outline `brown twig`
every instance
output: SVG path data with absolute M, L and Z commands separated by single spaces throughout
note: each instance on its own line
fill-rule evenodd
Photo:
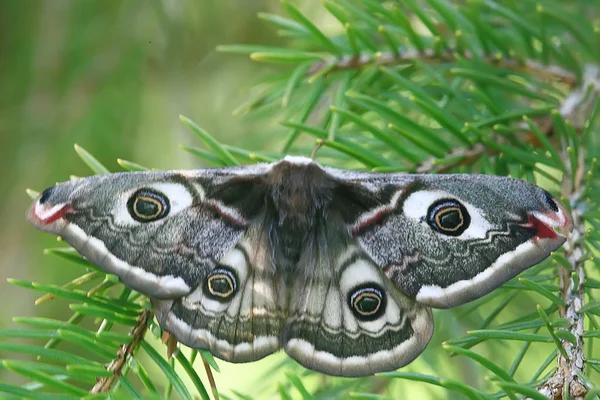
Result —
M 171 332 L 163 331 L 161 339 L 162 343 L 166 345 L 167 349 L 167 359 L 171 359 L 173 355 L 177 350 L 177 345 L 178 343 L 174 336 L 169 333 Z
M 484 156 L 491 157 L 499 155 L 499 151 L 495 149 L 487 147 L 479 142 L 469 147 L 462 147 L 452 149 L 442 157 L 430 157 L 413 167 L 410 172 L 423 173 L 443 173 L 451 171 L 453 168 L 472 165 Z M 554 133 L 552 124 L 547 122 L 547 117 L 541 117 L 534 120 L 541 132 L 545 134 L 548 138 L 552 138 Z M 528 127 L 523 126 L 523 131 L 524 135 L 521 139 L 522 143 L 531 145 L 540 149 L 544 146 L 538 141 L 537 137 L 530 132 Z M 502 143 L 506 141 L 499 135 L 493 135 L 490 140 L 496 142 Z M 446 162 L 440 163 L 439 160 L 443 160 L 447 158 L 456 159 L 452 162 Z
M 117 357 L 110 363 L 106 369 L 113 373 L 110 376 L 99 379 L 90 391 L 90 394 L 104 393 L 109 391 L 112 386 L 118 379 L 121 375 L 123 369 L 127 363 L 128 357 L 134 354 L 135 351 L 142 341 L 146 332 L 149 322 L 153 316 L 153 312 L 148 310 L 144 309 L 140 314 L 135 325 L 130 332 L 130 336 L 132 336 L 132 340 L 130 343 L 121 345 L 117 353 Z
M 481 144 L 476 144 L 471 147 L 465 148 L 452 149 L 444 158 L 457 158 L 457 160 L 451 163 L 440 164 L 436 164 L 438 158 L 434 157 L 429 158 L 419 164 L 414 168 L 414 172 L 419 173 L 430 173 L 434 172 L 439 173 L 443 173 L 449 171 L 453 168 L 460 166 L 471 165 L 481 158 L 484 155 L 493 153 L 491 149 L 487 148 Z
M 421 52 L 415 49 L 401 49 L 396 52 L 389 52 L 343 56 L 332 60 L 315 62 L 306 74 L 311 75 L 326 69 L 328 73 L 336 71 L 363 68 L 370 65 L 378 65 L 383 66 L 398 65 L 417 60 L 428 62 L 455 62 L 459 56 L 464 59 L 473 59 L 473 55 L 470 51 L 460 52 L 452 50 L 435 51 L 430 48 Z M 525 72 L 534 76 L 550 80 L 556 80 L 573 87 L 578 84 L 578 79 L 575 74 L 558 66 L 544 64 L 534 60 L 520 60 L 492 55 L 483 58 L 486 63 L 513 70 Z
M 205 359 L 201 353 L 201 358 L 206 371 L 209 382 L 213 396 L 215 400 L 219 400 L 219 395 L 214 378 L 211 367 Z
M 314 160 L 318 151 L 325 145 L 326 141 L 322 139 L 318 139 L 317 141 L 317 145 L 316 146 L 312 152 L 310 158 Z

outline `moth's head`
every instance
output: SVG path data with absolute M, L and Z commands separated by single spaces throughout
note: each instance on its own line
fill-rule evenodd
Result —
M 149 173 L 141 172 L 104 175 L 78 179 L 58 184 L 42 191 L 27 212 L 27 219 L 38 229 L 59 235 L 71 220 L 84 218 L 84 216 L 97 218 L 110 217 L 116 226 L 130 227 L 160 220 L 173 215 L 190 206 L 193 201 L 194 191 L 181 182 L 176 173 Z

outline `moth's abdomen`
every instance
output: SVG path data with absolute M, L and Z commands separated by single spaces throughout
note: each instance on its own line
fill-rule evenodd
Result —
M 327 211 L 331 205 L 335 183 L 320 167 L 309 160 L 302 159 L 302 163 L 295 162 L 293 158 L 291 161 L 283 161 L 273 166 L 266 178 L 269 188 L 268 198 L 265 207 L 265 216 L 269 232 L 269 244 L 273 252 L 274 264 L 288 274 L 292 274 L 302 254 L 306 249 L 309 241 L 313 240 L 316 234 L 316 227 L 323 218 L 327 218 Z

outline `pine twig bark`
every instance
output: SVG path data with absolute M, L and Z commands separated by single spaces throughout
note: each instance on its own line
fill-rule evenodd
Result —
M 427 49 L 421 52 L 416 49 L 408 49 L 402 48 L 394 52 L 381 52 L 370 54 L 347 55 L 336 59 L 316 62 L 307 72 L 308 76 L 325 70 L 329 73 L 337 71 L 353 69 L 360 69 L 370 65 L 388 66 L 399 65 L 416 60 L 433 63 L 440 62 L 456 62 L 458 57 L 469 60 L 474 59 L 474 55 L 469 51 L 448 50 L 436 51 L 432 49 Z M 547 65 L 535 60 L 521 60 L 493 55 L 487 55 L 481 60 L 487 64 L 526 73 L 532 76 L 549 80 L 556 80 L 574 88 L 578 83 L 578 78 L 574 73 L 555 65 Z
M 557 367 L 555 372 L 547 382 L 539 389 L 540 393 L 551 399 L 558 400 L 583 400 L 588 390 L 578 375 L 584 368 L 585 363 L 583 335 L 584 331 L 584 316 L 580 311 L 585 302 L 584 282 L 586 277 L 584 263 L 587 257 L 583 238 L 586 234 L 582 215 L 583 211 L 581 193 L 581 178 L 576 178 L 575 187 L 563 189 L 563 196 L 567 198 L 572 208 L 572 215 L 574 228 L 564 246 L 565 254 L 570 266 L 571 271 L 561 265 L 558 266 L 558 273 L 561 298 L 568 304 L 564 307 L 559 308 L 559 316 L 569 321 L 570 325 L 569 331 L 576 339 L 575 343 L 564 340 L 562 344 L 568 357 L 558 354 Z M 574 171 L 577 177 L 585 175 L 578 171 Z M 583 162 L 581 162 L 577 170 L 583 170 Z
M 586 277 L 584 266 L 587 256 L 584 239 L 586 235 L 585 225 L 582 216 L 586 209 L 585 186 L 586 167 L 584 150 L 580 149 L 576 167 L 572 170 L 567 151 L 567 144 L 563 142 L 563 162 L 566 167 L 566 173 L 563 179 L 562 196 L 567 199 L 572 210 L 571 214 L 574 227 L 564 246 L 565 255 L 569 263 L 569 270 L 561 265 L 557 266 L 561 298 L 566 302 L 566 307 L 559 307 L 559 316 L 570 322 L 569 331 L 575 339 L 574 343 L 565 340 L 561 343 L 568 357 L 558 354 L 556 371 L 539 389 L 540 393 L 553 400 L 583 400 L 589 390 L 580 377 L 585 365 L 584 344 L 584 314 L 580 312 L 585 302 L 584 284 Z M 591 106 L 597 101 L 600 90 L 600 69 L 596 66 L 587 66 L 584 72 L 583 84 L 574 90 L 564 101 L 560 111 L 563 118 L 571 120 L 580 131 L 584 128 L 585 122 L 589 118 Z
M 99 379 L 90 391 L 90 394 L 104 393 L 108 392 L 121 375 L 124 367 L 127 365 L 128 358 L 134 353 L 142 341 L 147 330 L 149 322 L 153 319 L 153 312 L 146 309 L 144 309 L 140 314 L 135 325 L 130 332 L 132 339 L 130 343 L 124 344 L 120 347 L 116 357 L 107 367 L 107 371 L 112 372 L 112 375 Z

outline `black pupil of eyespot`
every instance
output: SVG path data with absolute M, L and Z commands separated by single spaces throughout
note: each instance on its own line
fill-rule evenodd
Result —
M 227 294 L 227 293 L 232 291 L 233 287 L 232 289 L 231 282 L 225 277 L 216 277 L 211 279 L 210 283 L 212 291 L 218 293 L 223 294 Z
M 356 305 L 359 311 L 363 313 L 368 314 L 376 311 L 380 303 L 380 299 L 372 295 L 365 295 L 358 301 Z
M 148 200 L 143 198 L 139 198 L 136 202 L 136 213 L 146 216 L 154 216 L 160 212 L 160 207 L 157 201 Z
M 443 228 L 450 229 L 455 229 L 461 222 L 461 217 L 460 212 L 456 209 L 452 210 L 449 210 L 442 213 L 439 217 L 440 224 Z

